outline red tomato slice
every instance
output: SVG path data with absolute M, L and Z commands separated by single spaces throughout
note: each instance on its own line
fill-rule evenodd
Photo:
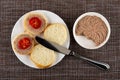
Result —
M 37 17 L 33 17 L 29 20 L 29 24 L 35 29 L 37 29 L 41 27 L 42 23 L 42 21 Z
M 31 44 L 30 39 L 28 38 L 24 38 L 20 40 L 19 39 L 18 46 L 20 49 L 24 49 L 28 48 Z

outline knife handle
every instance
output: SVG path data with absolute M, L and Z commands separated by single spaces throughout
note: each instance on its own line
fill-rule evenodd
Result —
M 88 62 L 102 69 L 106 70 L 110 69 L 110 66 L 106 63 L 101 62 L 87 58 L 78 54 L 73 51 L 72 50 L 71 55 L 72 55 L 83 60 Z

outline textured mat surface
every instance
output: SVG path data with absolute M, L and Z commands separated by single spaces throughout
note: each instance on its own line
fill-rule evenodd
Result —
M 120 80 L 120 75 L 119 77 L 120 71 L 120 1 L 118 0 L 0 0 L 0 80 Z M 51 11 L 57 14 L 64 19 L 64 20 L 68 26 L 70 32 L 71 42 L 70 49 L 77 51 L 81 54 L 94 59 L 105 62 L 110 64 L 111 68 L 109 71 L 104 71 L 92 66 L 85 62 L 81 60 L 79 60 L 71 56 L 66 56 L 60 63 L 53 67 L 49 69 L 43 70 L 38 70 L 30 68 L 21 63 L 14 54 L 11 47 L 10 37 L 11 35 L 12 29 L 17 20 L 24 14 L 29 11 L 34 10 L 39 10 L 37 9 L 42 9 Z M 107 18 L 110 23 L 111 27 L 111 35 L 109 40 L 107 44 L 101 48 L 96 50 L 88 50 L 84 49 L 77 44 L 74 39 L 72 33 L 73 24 L 77 17 L 82 14 L 91 11 L 98 12 L 102 14 Z

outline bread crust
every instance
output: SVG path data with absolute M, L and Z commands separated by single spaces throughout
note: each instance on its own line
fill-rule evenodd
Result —
M 37 67 L 41 69 L 49 68 L 52 64 L 52 63 L 46 66 L 39 64 L 33 60 L 31 56 L 30 57 L 30 58 Z

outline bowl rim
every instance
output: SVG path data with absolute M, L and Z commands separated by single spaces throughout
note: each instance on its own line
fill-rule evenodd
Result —
M 99 13 L 95 12 L 88 12 L 84 13 L 77 18 L 74 23 L 73 28 L 73 35 L 76 42 L 82 47 L 86 49 L 97 49 L 105 45 L 108 41 L 110 37 L 111 32 L 110 25 L 107 19 L 106 18 L 106 17 Z M 108 30 L 107 36 L 105 40 L 99 45 L 98 46 L 89 48 L 82 45 L 76 40 L 76 36 L 75 32 L 76 26 L 77 25 L 79 20 L 80 20 L 84 17 L 88 15 L 92 16 L 96 16 L 100 18 L 100 20 L 101 18 L 104 23 L 105 23 Z

